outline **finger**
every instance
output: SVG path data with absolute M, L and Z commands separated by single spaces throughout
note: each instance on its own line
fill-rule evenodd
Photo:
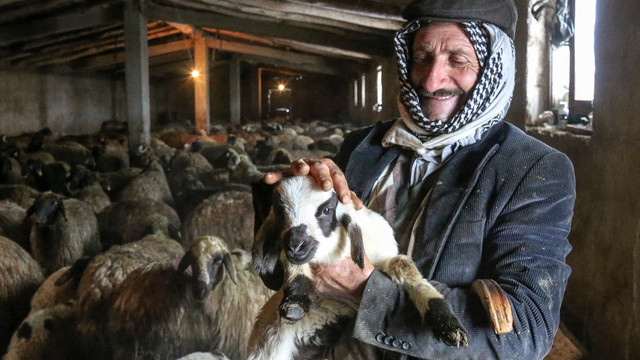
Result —
M 274 171 L 265 173 L 263 179 L 266 184 L 272 185 L 278 182 L 284 178 L 289 177 L 296 175 L 307 175 L 309 171 L 309 166 L 301 159 L 292 162 L 289 168 L 286 168 L 280 171 Z
M 300 159 L 293 161 L 289 169 L 291 170 L 292 174 L 297 176 L 310 174 L 309 173 L 310 169 L 309 165 L 305 159 Z
M 349 189 L 347 181 L 345 175 L 336 165 L 332 163 L 332 165 L 329 165 L 332 182 L 333 182 L 333 186 L 340 200 L 344 204 L 348 204 L 352 199 L 352 193 Z
M 313 177 L 318 183 L 324 191 L 328 191 L 333 188 L 333 182 L 331 176 L 331 172 L 328 166 L 322 160 L 318 159 L 304 159 L 309 164 L 310 168 L 310 172 Z
M 281 171 L 276 171 L 274 172 L 268 172 L 264 174 L 263 180 L 266 184 L 271 185 L 272 185 L 280 181 L 284 176 L 283 172 Z
M 352 191 L 350 191 L 351 197 L 351 201 L 353 202 L 354 206 L 355 209 L 358 210 L 362 209 L 363 205 L 363 203 L 361 199 Z

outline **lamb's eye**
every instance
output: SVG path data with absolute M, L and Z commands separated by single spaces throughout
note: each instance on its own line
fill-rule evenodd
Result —
M 322 215 L 326 215 L 325 216 L 330 214 L 332 210 L 332 207 L 327 207 L 322 210 Z

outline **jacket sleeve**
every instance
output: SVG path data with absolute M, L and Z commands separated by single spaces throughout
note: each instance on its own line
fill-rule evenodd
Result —
M 388 350 L 424 359 L 542 359 L 550 350 L 559 325 L 560 309 L 570 271 L 565 259 L 571 248 L 567 239 L 570 230 L 575 198 L 575 180 L 572 164 L 563 153 L 551 152 L 541 158 L 530 168 L 510 194 L 501 194 L 508 197 L 494 220 L 486 225 L 481 262 L 482 273 L 496 281 L 506 292 L 511 304 L 514 321 L 514 332 L 496 336 L 478 298 L 469 287 L 449 287 L 444 284 L 432 282 L 443 294 L 468 331 L 469 346 L 464 348 L 451 348 L 434 338 L 428 326 L 421 323 L 417 311 L 402 289 L 381 272 L 375 271 L 367 284 L 359 309 L 354 330 L 354 337 L 363 342 Z

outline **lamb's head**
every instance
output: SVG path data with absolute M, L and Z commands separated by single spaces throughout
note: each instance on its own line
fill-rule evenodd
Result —
M 236 282 L 235 273 L 235 269 L 228 249 L 224 241 L 218 237 L 214 236 L 201 236 L 194 241 L 179 263 L 178 272 L 183 273 L 190 265 L 193 279 L 195 283 L 195 295 L 200 301 L 204 301 L 212 290 L 221 282 L 224 277 L 224 267 L 234 283 Z
M 358 265 L 364 267 L 364 256 L 361 232 L 353 220 L 354 209 L 352 204 L 345 205 L 340 202 L 335 191 L 323 191 L 310 176 L 296 176 L 282 180 L 276 191 L 272 204 L 272 209 L 257 233 L 254 243 L 254 265 L 267 286 L 275 290 L 282 285 L 280 255 L 282 251 L 288 262 L 297 265 L 305 264 L 312 261 L 318 263 L 335 261 L 340 259 L 350 246 L 351 256 Z

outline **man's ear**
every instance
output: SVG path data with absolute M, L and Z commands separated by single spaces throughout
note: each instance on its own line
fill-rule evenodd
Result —
M 340 220 L 341 224 L 346 230 L 350 238 L 351 244 L 351 256 L 354 262 L 362 269 L 364 268 L 364 247 L 362 233 L 361 229 L 358 224 L 355 223 L 351 217 L 351 216 L 345 213 L 341 216 Z
M 252 259 L 255 270 L 260 276 L 264 284 L 269 288 L 275 291 L 279 290 L 284 282 L 284 268 L 280 259 L 280 255 L 282 251 L 282 243 L 280 237 L 283 226 L 282 220 L 277 217 L 272 210 L 258 230 L 254 238 L 252 253 Z

